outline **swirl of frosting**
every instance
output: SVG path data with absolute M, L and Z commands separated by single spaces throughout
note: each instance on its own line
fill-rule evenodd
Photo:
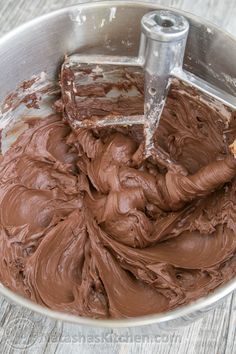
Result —
M 38 122 L 22 134 L 3 157 L 0 163 L 0 226 L 1 230 L 0 245 L 0 280 L 4 285 L 38 303 L 53 309 L 96 318 L 115 318 L 139 316 L 165 311 L 187 303 L 208 293 L 235 275 L 236 249 L 236 178 L 236 164 L 233 148 L 227 149 L 236 133 L 236 128 L 230 126 L 230 135 L 224 132 L 221 115 L 202 103 L 196 103 L 196 99 L 187 97 L 173 89 L 170 94 L 156 138 L 160 148 L 168 154 L 170 163 L 166 165 L 159 164 L 155 158 L 137 163 L 137 157 L 141 150 L 141 142 L 139 135 L 124 128 L 116 131 L 112 128 L 106 132 L 84 129 L 72 131 L 59 115 L 52 115 Z

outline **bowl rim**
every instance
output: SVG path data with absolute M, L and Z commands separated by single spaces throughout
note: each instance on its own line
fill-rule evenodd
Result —
M 175 309 L 166 312 L 143 316 L 121 319 L 98 319 L 74 315 L 58 311 L 52 310 L 36 303 L 20 295 L 15 293 L 0 283 L 0 294 L 4 296 L 18 305 L 25 307 L 47 317 L 57 320 L 81 325 L 85 325 L 93 327 L 116 328 L 136 327 L 167 322 L 185 317 L 190 319 L 193 312 L 204 312 L 209 308 L 236 289 L 236 277 L 225 284 L 218 287 L 213 291 L 207 295 L 196 300 L 186 305 L 179 306 Z M 44 21 L 62 14 L 69 13 L 74 10 L 86 8 L 123 7 L 133 6 L 142 8 L 165 9 L 173 10 L 172 7 L 159 5 L 152 2 L 134 1 L 118 0 L 112 1 L 108 0 L 102 1 L 97 1 L 91 2 L 85 2 L 56 10 L 37 17 L 15 28 L 0 38 L 0 47 L 12 38 L 19 35 L 22 32 Z M 227 31 L 205 19 L 182 10 L 174 8 L 174 10 L 188 17 L 194 20 L 198 20 L 203 24 L 214 30 L 219 31 L 232 40 L 236 42 L 236 38 Z

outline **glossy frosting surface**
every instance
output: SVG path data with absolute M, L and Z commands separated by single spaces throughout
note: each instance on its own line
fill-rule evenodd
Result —
M 221 112 L 216 111 L 193 95 L 187 95 L 178 87 L 172 87 L 156 137 L 159 147 L 168 154 L 169 164 L 163 164 L 157 159 L 142 160 L 140 153 L 142 149 L 142 135 L 139 129 L 118 129 L 96 130 L 82 129 L 72 130 L 59 113 L 37 122 L 22 134 L 2 158 L 0 164 L 0 281 L 14 291 L 50 308 L 80 315 L 98 318 L 116 318 L 140 316 L 169 310 L 205 295 L 234 276 L 236 272 L 236 178 L 236 161 L 228 147 L 236 137 L 236 128 L 234 117 L 228 127 Z

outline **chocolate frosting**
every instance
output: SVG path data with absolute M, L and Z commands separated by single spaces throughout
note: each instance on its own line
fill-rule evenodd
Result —
M 236 272 L 236 241 L 235 234 L 236 206 L 236 160 L 227 147 L 234 139 L 236 131 L 234 120 L 226 130 L 222 114 L 193 96 L 187 95 L 177 87 L 172 87 L 156 136 L 160 148 L 168 154 L 170 164 L 164 165 L 154 159 L 144 160 L 138 158 L 142 143 L 138 130 L 126 129 L 93 130 L 85 129 L 72 130 L 59 114 L 52 115 L 39 122 L 22 134 L 2 158 L 0 165 L 0 224 L 1 228 L 0 249 L 0 281 L 14 291 L 52 309 L 95 318 L 117 318 L 147 315 L 169 310 L 205 295 L 234 276 Z

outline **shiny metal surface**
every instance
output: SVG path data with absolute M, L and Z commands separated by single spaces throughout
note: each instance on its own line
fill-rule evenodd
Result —
M 34 20 L 24 25 L 8 34 L 0 40 L 0 59 L 2 64 L 0 74 L 1 84 L 0 101 L 2 102 L 5 96 L 24 80 L 40 73 L 46 70 L 49 80 L 57 79 L 59 67 L 63 60 L 65 53 L 71 54 L 79 48 L 87 53 L 97 53 L 110 55 L 137 56 L 140 33 L 139 23 L 143 15 L 148 12 L 160 8 L 152 4 L 139 2 L 119 1 L 109 1 L 96 3 L 80 5 L 57 11 Z M 209 23 L 189 14 L 178 11 L 188 19 L 190 26 L 184 61 L 184 68 L 194 74 L 214 85 L 231 94 L 236 95 L 236 39 Z M 166 329 L 186 324 L 202 315 L 212 308 L 225 296 L 236 289 L 236 278 L 212 293 L 190 304 L 162 314 L 130 319 L 118 320 L 98 320 L 78 317 L 50 310 L 17 295 L 0 284 L 0 292 L 12 300 L 44 315 L 58 319 L 91 326 L 108 327 L 124 327 L 150 325 L 155 323 L 155 330 L 162 328 Z
M 144 116 L 132 117 L 127 116 L 98 119 L 95 124 L 88 116 L 82 120 L 81 117 L 73 122 L 73 126 L 82 127 L 118 125 L 128 125 L 143 124 L 145 135 L 145 153 L 148 158 L 155 149 L 153 141 L 153 134 L 158 126 L 171 82 L 173 78 L 177 78 L 194 87 L 211 98 L 216 99 L 232 109 L 236 110 L 236 98 L 193 74 L 183 69 L 183 61 L 186 43 L 189 30 L 189 23 L 185 17 L 173 11 L 167 10 L 156 10 L 146 13 L 141 19 L 141 34 L 139 46 L 138 56 L 134 57 L 113 55 L 81 54 L 74 54 L 66 58 L 62 71 L 67 68 L 76 66 L 79 68 L 82 64 L 91 65 L 92 72 L 97 69 L 102 74 L 105 65 L 129 66 L 139 66 L 143 68 L 145 75 Z M 73 102 L 75 100 L 74 93 L 64 91 L 68 96 L 67 98 Z M 86 82 L 89 84 L 91 79 L 88 73 Z M 103 74 L 100 79 L 95 79 L 98 81 L 103 81 Z M 121 95 L 118 90 L 117 96 Z M 96 65 L 94 69 L 92 65 Z
M 143 67 L 145 75 L 144 115 L 145 119 L 144 125 L 145 147 L 145 152 L 146 156 L 152 155 L 152 152 L 156 150 L 154 146 L 153 135 L 159 123 L 166 100 L 171 81 L 171 73 L 174 68 L 182 68 L 185 49 L 189 28 L 189 23 L 184 17 L 173 11 L 167 10 L 158 10 L 149 12 L 142 17 L 141 22 L 142 32 L 146 38 L 146 49 L 144 52 L 144 60 Z M 140 47 L 144 46 L 141 40 Z
M 189 28 L 188 21 L 182 16 L 178 14 L 173 11 L 167 10 L 156 10 L 149 13 L 145 14 L 141 20 L 142 31 L 146 36 L 148 38 L 152 39 L 156 41 L 169 42 L 177 41 L 182 39 L 186 39 Z
M 109 72 L 109 76 L 113 77 L 115 83 L 119 66 L 138 66 L 142 67 L 145 75 L 144 113 L 143 117 L 136 117 L 122 116 L 108 117 L 96 120 L 96 123 L 87 116 L 83 118 L 79 116 L 76 121 L 73 121 L 73 126 L 82 127 L 117 125 L 127 125 L 144 124 L 145 150 L 146 157 L 150 156 L 155 149 L 153 139 L 153 135 L 159 123 L 166 100 L 171 81 L 171 73 L 176 69 L 182 70 L 183 60 L 189 27 L 189 23 L 184 17 L 179 14 L 169 10 L 156 10 L 146 13 L 141 20 L 141 34 L 139 46 L 138 57 L 98 55 L 94 54 L 75 54 L 67 57 L 62 68 L 62 76 L 64 69 L 76 67 L 79 69 L 83 63 L 89 65 L 91 70 L 90 74 L 83 75 L 83 85 L 89 85 L 92 80 L 97 82 L 104 82 L 104 71 L 105 65 L 112 65 L 116 64 L 118 67 Z M 68 101 L 75 102 L 75 92 L 64 90 L 67 97 Z M 98 72 L 102 74 L 100 78 L 92 78 L 93 72 Z M 121 93 L 117 89 L 116 97 L 119 97 Z M 100 99 L 105 102 L 106 97 Z M 77 86 L 74 80 L 73 85 Z

